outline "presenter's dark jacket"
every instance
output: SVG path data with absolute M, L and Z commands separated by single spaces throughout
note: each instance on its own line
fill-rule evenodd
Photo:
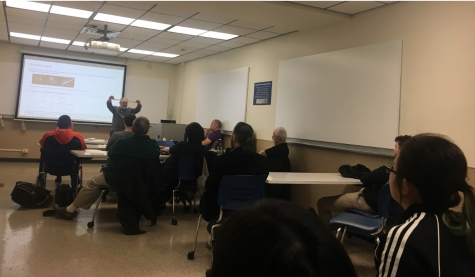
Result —
M 254 175 L 269 174 L 269 164 L 267 158 L 254 152 L 250 153 L 245 153 L 241 147 L 236 147 L 234 150 L 216 158 L 211 172 L 206 181 L 205 186 L 206 191 L 202 196 L 200 203 L 200 212 L 205 220 L 209 221 L 215 218 L 219 215 L 219 207 L 217 203 L 219 187 L 221 179 L 224 175 Z
M 86 150 L 86 145 L 83 138 L 79 133 L 75 132 L 71 129 L 56 129 L 56 130 L 45 133 L 39 142 L 42 149 L 46 146 L 47 147 L 65 146 L 72 150 Z
M 269 160 L 270 166 L 270 171 L 273 172 L 291 172 L 291 165 L 289 157 L 289 151 L 287 143 L 283 143 L 276 145 L 266 150 L 265 151 L 266 155 Z
M 376 265 L 379 277 L 387 276 L 402 277 L 417 277 L 422 276 L 426 277 L 451 276 L 464 277 L 475 276 L 475 255 L 469 252 L 465 238 L 453 235 L 442 221 L 442 216 L 434 213 L 429 210 L 422 204 L 413 204 L 405 211 L 401 224 L 392 228 L 386 237 L 383 237 L 376 251 Z
M 143 159 L 154 159 L 159 160 L 160 154 L 160 148 L 156 141 L 152 139 L 147 135 L 133 135 L 128 138 L 123 138 L 114 143 L 108 152 L 109 161 L 108 166 L 103 169 L 105 179 L 107 184 L 114 188 L 120 188 L 124 179 L 124 174 L 132 169 L 138 160 Z
M 107 106 L 113 115 L 112 124 L 111 134 L 118 131 L 122 131 L 126 129 L 123 123 L 124 116 L 128 113 L 136 114 L 140 112 L 142 106 L 141 104 L 137 104 L 136 108 L 124 108 L 117 106 L 113 106 L 111 102 L 107 101 Z

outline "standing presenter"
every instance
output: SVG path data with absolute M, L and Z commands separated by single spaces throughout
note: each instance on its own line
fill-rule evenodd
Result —
M 128 108 L 128 99 L 124 97 L 120 99 L 120 105 L 118 106 L 114 106 L 112 105 L 112 101 L 114 98 L 114 96 L 110 96 L 107 102 L 107 106 L 110 111 L 112 112 L 113 116 L 112 123 L 112 127 L 110 133 L 111 136 L 114 132 L 121 131 L 125 130 L 125 127 L 123 123 L 124 116 L 128 113 L 136 114 L 140 112 L 142 106 L 140 100 L 136 100 L 137 105 L 136 108 Z

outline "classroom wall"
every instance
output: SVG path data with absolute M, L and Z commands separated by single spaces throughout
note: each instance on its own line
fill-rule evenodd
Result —
M 0 151 L 0 158 L 20 158 L 35 159 L 39 158 L 39 150 L 36 144 L 45 132 L 52 130 L 56 128 L 55 123 L 39 122 L 26 122 L 26 131 L 21 131 L 21 122 L 8 118 L 3 120 L 5 127 L 0 129 L 0 149 L 28 149 L 30 153 L 24 154 L 17 152 L 6 152 Z M 129 59 L 127 65 L 127 76 L 136 76 L 169 80 L 169 88 L 168 107 L 175 105 L 175 96 L 178 83 L 176 79 L 177 74 L 176 70 L 177 66 L 168 64 L 135 60 Z M 79 132 L 86 138 L 90 137 L 101 138 L 109 138 L 110 126 L 75 124 L 74 131 Z M 0 42 L 0 61 L 21 63 L 21 46 L 4 42 Z M 47 49 L 48 55 L 52 55 L 56 54 L 61 55 L 69 54 L 69 52 Z M 168 114 L 166 118 L 173 118 L 173 114 Z M 98 54 L 98 59 L 110 57 L 99 56 Z M 148 64 L 152 65 L 151 69 L 148 68 Z M 143 103 L 145 106 L 149 103 Z
M 399 133 L 412 135 L 424 132 L 435 132 L 450 136 L 463 150 L 469 161 L 469 177 L 475 178 L 475 125 L 472 121 L 475 116 L 475 111 L 472 107 L 475 102 L 475 80 L 472 75 L 475 70 L 475 38 L 473 34 L 475 2 L 399 2 L 356 15 L 350 20 L 335 26 L 307 32 L 298 32 L 186 63 L 184 74 L 183 103 L 181 113 L 181 123 L 193 122 L 195 118 L 198 81 L 201 75 L 250 66 L 246 122 L 252 125 L 257 135 L 258 150 L 271 146 L 271 135 L 275 125 L 275 103 L 278 85 L 278 61 L 399 39 L 403 40 L 400 129 Z M 299 145 L 290 145 L 291 159 L 294 171 L 309 172 L 337 172 L 339 165 L 361 163 L 372 169 L 392 160 L 387 158 Z M 293 200 L 305 206 L 312 204 L 323 194 L 335 194 L 342 190 L 348 190 L 356 188 L 338 188 L 312 189 L 307 186 L 292 186 Z M 252 106 L 254 82 L 273 81 L 272 106 Z

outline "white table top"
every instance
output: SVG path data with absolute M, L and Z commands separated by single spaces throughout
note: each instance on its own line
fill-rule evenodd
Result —
M 91 152 L 89 151 L 86 153 L 87 150 L 71 150 L 71 152 L 74 156 L 82 158 L 107 158 L 107 151 L 95 152 L 97 151 Z M 170 155 L 160 155 L 160 160 L 166 160 L 169 156 Z
M 94 149 L 101 150 L 105 150 L 107 146 L 106 144 L 86 144 L 87 149 Z
M 108 140 L 109 139 L 84 139 L 85 143 L 88 144 L 98 144 L 102 145 L 103 144 L 107 144 Z
M 353 185 L 361 185 L 360 180 L 349 178 L 342 177 L 339 173 L 296 173 L 288 172 L 290 173 L 274 172 L 270 172 L 268 177 L 265 183 L 274 184 L 330 184 Z

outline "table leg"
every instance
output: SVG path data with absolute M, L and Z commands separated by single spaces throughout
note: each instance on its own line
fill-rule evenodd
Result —
M 73 167 L 73 171 L 71 177 L 71 187 L 73 194 L 74 199 L 76 196 L 77 189 L 78 183 L 79 167 L 81 160 L 79 157 L 76 157 L 74 161 Z

